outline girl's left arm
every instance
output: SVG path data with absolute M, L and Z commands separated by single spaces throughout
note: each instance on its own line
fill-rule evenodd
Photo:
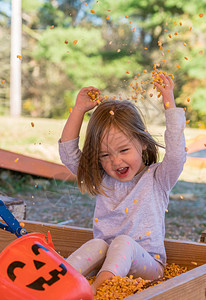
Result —
M 167 192 L 171 190 L 176 183 L 183 169 L 184 164 L 186 160 L 185 142 L 184 131 L 185 126 L 186 122 L 185 117 L 185 112 L 183 108 L 176 108 L 173 92 L 174 84 L 171 78 L 168 76 L 161 75 L 164 82 L 165 86 L 162 86 L 155 82 L 155 84 L 162 94 L 163 98 L 163 102 L 165 110 L 166 124 L 165 139 L 166 151 L 163 160 L 158 167 L 155 174 L 156 178 L 163 189 L 163 190 Z

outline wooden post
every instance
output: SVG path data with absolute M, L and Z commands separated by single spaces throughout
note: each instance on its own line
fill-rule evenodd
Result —
M 11 116 L 15 116 L 17 117 L 21 115 L 21 37 L 22 31 L 21 26 L 22 28 L 21 7 L 21 0 L 13 0 L 11 1 L 12 5 L 11 26 L 11 45 L 10 68 L 10 112 Z
M 201 233 L 200 242 L 202 243 L 206 243 L 206 230 Z

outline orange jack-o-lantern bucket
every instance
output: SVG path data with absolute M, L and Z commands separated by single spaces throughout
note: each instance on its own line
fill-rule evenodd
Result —
M 13 299 L 18 300 L 71 300 L 93 300 L 93 294 L 90 286 L 86 278 L 83 276 L 72 267 L 59 255 L 49 246 L 44 235 L 39 233 L 30 233 L 32 234 L 27 234 L 17 239 L 4 249 L 0 255 L 0 300 L 9 300 Z

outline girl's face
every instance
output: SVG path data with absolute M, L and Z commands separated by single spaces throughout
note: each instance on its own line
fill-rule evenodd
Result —
M 145 166 L 142 160 L 142 150 L 146 150 L 146 145 L 142 145 L 137 139 L 127 137 L 122 131 L 112 126 L 108 133 L 104 134 L 100 147 L 100 154 L 99 156 L 101 164 L 106 173 L 116 179 L 122 182 L 126 182 L 132 180 L 134 176 L 143 170 Z

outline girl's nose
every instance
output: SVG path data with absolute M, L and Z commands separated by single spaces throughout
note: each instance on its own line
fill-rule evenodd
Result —
M 122 159 L 117 155 L 116 156 L 112 156 L 111 159 L 113 165 L 116 166 L 120 165 L 122 163 Z

